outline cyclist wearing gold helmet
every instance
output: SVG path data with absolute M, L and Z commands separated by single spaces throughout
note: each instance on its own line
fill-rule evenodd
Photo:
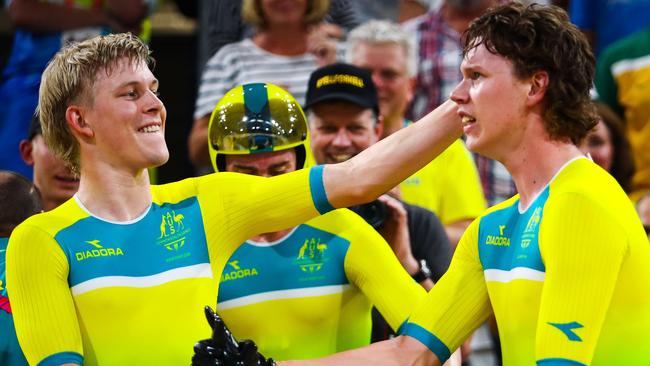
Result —
M 338 209 L 289 229 L 258 235 L 244 242 L 228 260 L 220 282 L 217 306 L 220 314 L 238 337 L 255 339 L 261 351 L 266 355 L 279 360 L 316 357 L 369 344 L 371 333 L 371 311 L 374 303 L 395 331 L 404 323 L 409 314 L 425 295 L 424 289 L 411 279 L 380 234 L 360 217 L 346 209 Z M 228 171 L 268 177 L 285 174 L 305 167 L 312 159 L 308 143 L 308 128 L 302 109 L 289 93 L 274 85 L 258 83 L 239 86 L 229 91 L 215 108 L 209 126 L 209 145 L 211 160 L 216 171 Z

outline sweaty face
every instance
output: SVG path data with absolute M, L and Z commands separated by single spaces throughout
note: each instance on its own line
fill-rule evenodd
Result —
M 314 106 L 310 114 L 311 147 L 318 164 L 338 163 L 349 159 L 378 141 L 381 133 L 381 126 L 376 123 L 372 110 L 361 107 L 345 102 L 323 102 Z
M 41 135 L 36 135 L 32 141 L 28 142 L 31 146 L 31 152 L 28 163 L 33 166 L 33 178 L 35 186 L 38 188 L 43 199 L 45 210 L 50 210 L 61 204 L 73 196 L 78 191 L 79 181 L 61 159 L 57 157 L 50 151 Z
M 270 177 L 285 174 L 296 170 L 296 154 L 295 149 L 290 149 L 279 151 L 254 154 L 240 155 L 225 155 L 226 171 L 266 177 Z
M 372 73 L 372 78 L 378 92 L 380 113 L 385 119 L 402 118 L 405 111 L 413 96 L 411 82 L 408 73 L 406 52 L 399 44 L 372 44 L 360 43 L 353 51 L 352 64 L 368 70 Z
M 482 44 L 468 53 L 462 63 L 461 68 L 463 78 L 453 91 L 451 97 L 459 106 L 458 112 L 461 117 L 467 145 L 469 149 L 494 159 L 499 160 L 521 145 L 523 132 L 526 127 L 524 122 L 526 101 L 527 96 L 530 90 L 530 85 L 514 77 L 512 63 L 503 57 L 489 52 Z
M 165 107 L 157 95 L 158 82 L 145 63 L 133 64 L 123 58 L 108 74 L 104 71 L 99 71 L 98 77 L 92 88 L 92 102 L 83 103 L 81 109 L 81 119 L 92 129 L 93 135 L 92 148 L 97 151 L 96 156 L 101 160 L 115 167 L 133 170 L 140 170 L 161 165 L 167 161 L 169 154 L 165 143 L 164 134 L 166 115 Z
M 609 130 L 603 121 L 599 121 L 595 128 L 587 135 L 581 144 L 580 148 L 583 152 L 587 153 L 592 157 L 593 161 L 604 169 L 610 171 L 612 165 L 614 150 L 610 131 Z

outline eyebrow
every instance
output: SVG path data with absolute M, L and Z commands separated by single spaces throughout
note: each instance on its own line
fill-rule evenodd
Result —
M 256 171 L 259 170 L 255 167 L 247 165 L 235 164 L 233 164 L 233 168 L 244 170 Z
M 288 159 L 287 161 L 285 161 L 270 165 L 269 167 L 270 169 L 274 169 L 285 166 L 291 163 L 290 162 Z
M 120 89 L 124 88 L 128 86 L 135 86 L 140 84 L 140 82 L 135 80 L 131 80 L 133 81 L 128 81 L 123 83 L 118 86 L 118 89 Z M 159 80 L 154 78 L 150 83 L 149 86 L 152 87 L 158 87 L 159 85 Z

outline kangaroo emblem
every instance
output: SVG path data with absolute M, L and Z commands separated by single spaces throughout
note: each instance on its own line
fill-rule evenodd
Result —
M 160 226 L 160 230 L 161 234 L 159 238 L 162 238 L 166 236 L 167 235 L 166 230 L 166 223 L 165 218 L 163 215 Z

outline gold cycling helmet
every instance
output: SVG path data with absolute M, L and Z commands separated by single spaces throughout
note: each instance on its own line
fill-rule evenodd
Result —
M 225 154 L 237 154 L 242 155 L 284 150 L 292 148 L 296 148 L 297 170 L 306 166 L 306 160 L 311 159 L 308 143 L 308 127 L 305 115 L 301 107 L 290 93 L 275 85 L 268 83 L 252 83 L 238 86 L 228 91 L 220 100 L 214 109 L 211 116 L 208 129 L 208 140 L 211 162 L 215 171 L 225 171 Z

